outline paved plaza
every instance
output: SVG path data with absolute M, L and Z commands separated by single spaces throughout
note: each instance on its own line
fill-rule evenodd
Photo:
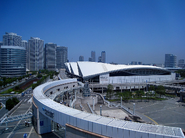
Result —
M 185 103 L 182 103 L 178 102 L 179 98 L 180 97 L 175 97 L 177 98 L 169 98 L 168 100 L 158 101 L 152 101 L 154 100 L 147 101 L 149 100 L 144 101 L 143 99 L 142 103 L 140 99 L 140 101 L 134 101 L 126 103 L 123 103 L 123 105 L 132 110 L 133 110 L 133 103 L 135 103 L 135 110 L 137 114 L 140 114 L 147 117 L 150 121 L 155 123 L 156 124 L 162 125 L 175 127 L 179 127 L 185 130 Z

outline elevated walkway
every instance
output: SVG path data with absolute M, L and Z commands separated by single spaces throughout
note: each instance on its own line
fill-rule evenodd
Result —
M 27 112 L 29 113 L 17 115 L 13 116 L 5 117 L 1 120 L 0 125 L 2 125 L 4 123 L 8 124 L 6 123 L 8 123 L 17 121 L 30 118 L 32 117 L 32 112 Z

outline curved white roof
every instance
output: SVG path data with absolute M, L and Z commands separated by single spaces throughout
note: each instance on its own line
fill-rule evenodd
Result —
M 155 69 L 164 70 L 168 71 L 166 69 L 154 66 L 142 65 L 117 65 L 105 63 L 95 62 L 90 62 L 84 61 L 86 62 L 82 61 L 84 62 L 72 62 L 66 63 L 66 66 L 70 72 L 71 73 L 77 76 L 80 76 L 84 78 L 91 76 L 95 76 L 95 75 L 107 73 L 121 70 L 136 69 Z M 72 65 L 70 66 L 72 71 L 70 71 L 69 65 Z

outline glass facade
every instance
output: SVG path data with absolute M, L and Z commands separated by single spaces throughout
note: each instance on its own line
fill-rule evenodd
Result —
M 175 55 L 171 54 L 165 54 L 165 67 L 175 68 L 177 64 L 177 57 Z
M 57 63 L 56 61 L 57 66 L 57 70 L 58 69 L 64 68 L 63 69 L 65 68 L 65 64 L 63 63 L 67 62 L 68 54 L 68 48 L 63 46 L 57 46 L 56 53 L 56 57 Z
M 1 77 L 18 77 L 26 74 L 26 53 L 25 48 L 18 46 L 1 46 L 0 53 L 1 62 L 0 67 Z
M 95 62 L 96 60 L 95 51 L 91 51 L 91 54 L 92 62 Z
M 26 68 L 28 68 L 29 59 L 28 50 L 28 42 L 26 40 L 22 40 L 21 45 L 23 47 L 26 49 Z
M 48 70 L 54 70 L 55 72 L 56 68 L 56 49 L 57 45 L 52 43 L 46 43 L 45 46 L 45 68 Z
M 102 51 L 101 55 L 101 59 L 102 63 L 106 63 L 106 52 L 104 51 Z

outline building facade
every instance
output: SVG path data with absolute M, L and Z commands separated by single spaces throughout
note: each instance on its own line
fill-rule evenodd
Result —
M 178 67 L 184 68 L 185 66 L 185 64 L 184 59 L 180 59 L 178 62 Z
M 18 77 L 24 75 L 26 75 L 26 51 L 24 47 L 18 46 L 1 46 L 0 51 L 0 76 L 3 77 Z
M 68 48 L 64 46 L 57 46 L 56 51 L 56 68 L 59 69 L 63 68 L 64 70 L 65 66 L 65 62 L 67 62 L 68 56 Z
M 84 81 L 94 82 L 102 84 L 129 84 L 136 83 L 140 84 L 141 83 L 156 82 L 171 81 L 175 80 L 175 73 L 170 73 L 172 72 L 166 69 L 154 66 L 142 65 L 120 65 L 122 64 L 116 65 L 106 63 L 92 62 L 69 62 L 65 64 L 66 66 L 66 71 L 70 74 L 68 75 L 76 76 L 80 79 Z
M 44 41 L 39 38 L 37 38 L 31 37 L 29 41 L 28 42 L 28 52 L 29 58 L 28 69 L 31 71 L 37 71 L 44 68 Z
M 80 56 L 79 59 L 79 61 L 84 61 L 84 56 Z
M 96 58 L 95 51 L 91 51 L 91 54 L 92 62 L 96 62 Z
M 25 48 L 26 52 L 26 68 L 28 69 L 29 58 L 28 49 L 28 41 L 24 40 L 21 41 L 21 46 Z
M 1 42 L 0 40 L 0 46 L 4 45 L 3 44 L 2 40 Z
M 106 63 L 106 53 L 107 52 L 103 51 L 101 53 L 101 59 L 102 63 Z
M 165 54 L 165 67 L 170 68 L 175 68 L 177 65 L 177 57 L 175 55 L 171 54 Z
M 21 46 L 22 36 L 20 36 L 15 33 L 8 33 L 6 32 L 4 36 L 3 34 L 3 45 L 10 46 Z
M 47 70 L 51 70 L 55 71 L 56 69 L 56 50 L 57 44 L 51 43 L 46 43 L 45 46 L 45 67 Z

